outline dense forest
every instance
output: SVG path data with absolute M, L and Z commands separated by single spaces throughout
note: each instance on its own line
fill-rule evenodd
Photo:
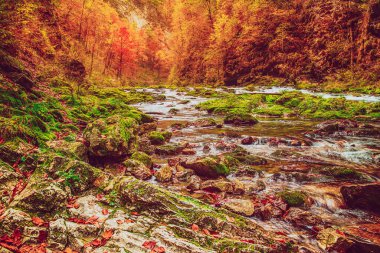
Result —
M 273 0 L 239 1 L 193 0 L 189 1 L 171 0 L 154 1 L 88 0 L 30 1 L 1 1 L 0 11 L 1 23 L 1 49 L 15 55 L 33 69 L 42 78 L 54 76 L 60 70 L 69 68 L 70 62 L 75 59 L 84 65 L 87 78 L 104 83 L 109 79 L 118 79 L 124 82 L 168 82 L 176 84 L 198 84 L 202 83 L 232 85 L 277 81 L 283 83 L 310 82 L 314 83 L 333 82 L 347 82 L 355 86 L 367 82 L 378 85 L 380 69 L 380 3 L 376 0 L 345 0 L 287 1 Z
M 380 0 L 0 0 L 0 253 L 376 253 L 380 252 Z

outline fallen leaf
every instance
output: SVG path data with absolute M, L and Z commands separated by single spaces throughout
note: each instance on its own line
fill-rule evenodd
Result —
M 153 248 L 152 253 L 165 253 L 165 248 L 163 247 L 156 247 L 158 246 L 154 247 L 154 250 Z
M 206 229 L 204 229 L 202 230 L 204 234 L 209 235 L 211 235 L 210 231 Z
M 119 224 L 123 224 L 125 222 L 122 220 L 117 220 L 115 221 Z
M 104 196 L 103 194 L 97 194 L 96 197 L 98 200 L 102 200 Z
M 200 231 L 199 230 L 199 226 L 195 224 L 192 224 L 191 229 L 196 232 Z
M 134 223 L 134 220 L 128 219 L 126 219 L 125 222 L 128 223 Z
M 107 230 L 103 232 L 102 237 L 103 238 L 106 240 L 108 240 L 112 237 L 113 233 L 113 230 Z
M 38 226 L 43 226 L 45 222 L 44 221 L 44 220 L 38 217 L 32 217 L 32 220 L 33 224 L 34 224 Z
M 139 216 L 141 215 L 137 212 L 131 212 L 131 215 L 138 216 Z
M 153 250 L 157 243 L 154 241 L 145 241 L 142 246 L 145 248 Z
M 108 209 L 103 209 L 102 212 L 103 215 L 108 215 L 109 213 Z

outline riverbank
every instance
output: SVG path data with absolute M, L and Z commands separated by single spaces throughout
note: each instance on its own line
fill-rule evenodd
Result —
M 376 235 L 361 235 L 354 229 L 360 224 L 370 231 L 379 223 L 378 208 L 365 193 L 370 188 L 377 192 L 379 155 L 378 126 L 367 117 L 365 123 L 344 120 L 321 124 L 324 120 L 311 121 L 307 119 L 260 118 L 256 119 L 247 111 L 240 117 L 218 114 L 213 115 L 196 107 L 226 100 L 236 101 L 230 105 L 245 108 L 242 104 L 256 96 L 252 94 L 239 95 L 217 89 L 106 89 L 89 88 L 78 93 L 63 82 L 41 85 L 29 92 L 1 78 L 1 142 L 0 147 L 1 169 L 1 222 L 0 238 L 2 250 L 18 251 L 35 250 L 103 252 L 224 252 L 318 252 L 339 246 L 322 238 L 328 234 L 347 241 L 346 247 L 364 247 L 360 240 L 364 238 L 371 241 L 366 247 L 377 248 Z M 260 99 L 274 104 L 281 95 L 260 95 Z M 363 189 L 358 197 L 350 192 L 351 187 Z M 355 204 L 358 198 L 366 204 Z

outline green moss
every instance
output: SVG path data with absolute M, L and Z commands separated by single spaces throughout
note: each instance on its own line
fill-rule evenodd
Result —
M 165 143 L 165 138 L 162 133 L 163 132 L 153 131 L 149 133 L 149 138 L 150 142 L 154 145 L 160 145 Z
M 131 159 L 132 159 L 142 162 L 143 164 L 149 168 L 151 168 L 153 164 L 152 160 L 150 156 L 143 152 L 136 152 L 132 154 Z
M 325 175 L 333 177 L 337 179 L 346 180 L 361 180 L 368 179 L 370 178 L 366 176 L 362 173 L 350 168 L 338 167 L 328 167 L 320 170 L 320 174 L 321 173 Z
M 307 197 L 305 193 L 298 191 L 282 191 L 284 192 L 280 192 L 279 195 L 289 206 L 294 207 L 298 207 L 304 205 L 307 199 Z

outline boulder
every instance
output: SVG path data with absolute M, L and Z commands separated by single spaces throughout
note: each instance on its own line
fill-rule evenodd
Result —
M 180 181 L 187 182 L 189 181 L 190 177 L 192 177 L 194 175 L 194 171 L 190 169 L 185 169 L 181 166 L 177 166 L 177 171 L 175 175 L 176 179 Z M 180 170 L 178 169 L 181 168 Z
M 166 156 L 173 155 L 177 155 L 181 153 L 181 151 L 185 148 L 181 145 L 177 144 L 165 144 L 167 145 L 163 145 L 156 147 L 155 152 L 158 155 L 162 155 Z
M 380 193 L 380 183 L 373 183 L 371 184 L 343 186 L 342 186 L 340 190 L 342 194 L 344 200 L 347 206 L 353 208 L 357 208 L 375 212 L 380 214 L 380 203 L 379 199 Z
M 143 152 L 135 152 L 131 155 L 131 159 L 139 161 L 143 163 L 147 168 L 151 169 L 153 167 L 153 163 L 151 157 L 145 153 Z
M 196 175 L 192 175 L 189 179 L 189 183 L 186 188 L 190 190 L 191 191 L 195 191 L 200 189 L 201 183 L 201 179 L 200 177 Z
M 211 178 L 215 178 L 219 176 L 227 176 L 230 172 L 229 168 L 224 164 L 220 162 L 219 162 L 217 158 L 209 157 L 203 157 L 205 158 L 200 158 L 190 161 L 186 161 L 181 163 L 182 166 L 186 168 L 194 170 L 195 173 L 199 176 L 207 177 Z
M 138 128 L 138 134 L 141 135 L 147 134 L 153 131 L 156 131 L 157 129 L 157 123 L 156 121 L 154 122 L 141 124 Z
M 151 178 L 152 177 L 152 173 L 150 169 L 148 168 L 140 161 L 132 159 L 129 159 L 125 161 L 124 160 L 123 164 L 126 168 L 126 173 L 132 175 L 137 178 L 139 179 L 146 180 Z
M 162 167 L 157 171 L 156 170 L 155 176 L 158 182 L 169 182 L 172 178 L 173 174 L 173 170 L 170 166 L 166 165 Z
M 254 143 L 255 139 L 253 137 L 249 136 L 250 137 L 247 137 L 241 140 L 241 144 L 246 145 L 250 145 Z
M 11 204 L 12 207 L 16 207 L 26 211 L 35 212 L 47 213 L 55 211 L 65 207 L 66 200 L 68 196 L 64 190 L 63 190 L 55 183 L 43 181 L 29 183 L 23 191 L 18 195 L 15 198 Z
M 77 141 L 71 142 L 63 140 L 58 140 L 56 141 L 51 141 L 47 142 L 47 145 L 51 148 L 61 153 L 71 157 L 79 159 L 83 161 L 87 162 L 89 161 L 88 156 L 88 149 L 84 144 L 83 142 L 75 142 Z
M 376 136 L 380 136 L 380 128 L 376 127 L 373 125 L 358 122 L 353 120 L 343 119 L 337 120 L 330 120 L 317 125 L 317 129 L 311 132 L 310 134 L 315 135 L 343 136 L 360 136 L 364 137 L 369 136 L 373 137 Z
M 299 208 L 291 207 L 288 211 L 286 217 L 285 215 L 285 220 L 292 223 L 297 226 L 302 227 L 312 226 L 323 225 L 323 221 L 320 217 L 315 215 L 308 211 L 303 210 Z
M 230 113 L 232 114 L 228 114 L 224 119 L 224 124 L 243 125 L 254 125 L 258 123 L 258 121 L 252 114 L 248 113 Z
M 251 200 L 237 199 L 229 199 L 225 202 L 224 202 L 222 206 L 227 209 L 235 213 L 246 216 L 252 216 L 254 213 L 254 205 Z
M 135 147 L 136 141 L 135 137 L 137 124 L 135 120 L 131 118 L 127 118 L 120 115 L 114 115 L 105 119 L 99 119 L 89 124 L 85 129 L 83 134 L 89 149 L 90 155 L 94 157 L 103 158 L 121 158 L 133 152 Z
M 199 119 L 194 122 L 193 125 L 197 127 L 208 127 L 215 126 L 217 125 L 217 121 L 216 123 L 215 119 L 209 118 L 201 118 L 203 119 Z
M 220 179 L 218 180 L 208 180 L 201 183 L 200 189 L 213 192 L 222 192 L 233 193 L 234 191 L 234 184 L 231 182 L 226 180 Z

